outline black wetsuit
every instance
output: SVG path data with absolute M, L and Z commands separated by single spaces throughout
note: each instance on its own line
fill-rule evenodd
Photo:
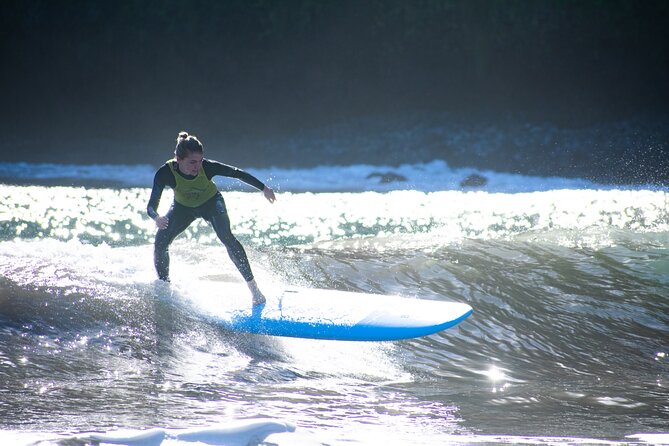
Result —
M 176 236 L 182 232 L 197 218 L 203 218 L 211 224 L 220 240 L 225 245 L 231 259 L 246 281 L 253 280 L 253 274 L 244 248 L 232 233 L 226 207 L 222 196 L 219 192 L 203 204 L 197 207 L 187 207 L 174 201 L 170 209 L 166 215 L 169 219 L 168 226 L 164 229 L 159 229 L 156 235 L 154 249 L 154 264 L 160 280 L 169 280 L 169 246 Z M 157 210 L 163 190 L 167 186 L 176 188 L 175 173 L 189 180 L 196 177 L 183 174 L 177 170 L 174 174 L 166 162 L 155 174 L 152 191 L 147 208 L 148 215 L 154 220 L 158 215 Z M 203 159 L 202 167 L 208 180 L 217 175 L 236 178 L 262 191 L 265 186 L 262 182 L 253 176 L 237 168 L 215 161 Z

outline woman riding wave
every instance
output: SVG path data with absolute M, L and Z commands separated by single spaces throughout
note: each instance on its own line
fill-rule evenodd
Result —
M 196 137 L 185 132 L 180 132 L 177 139 L 175 158 L 166 162 L 155 174 L 152 191 L 147 208 L 147 213 L 155 222 L 158 229 L 155 240 L 154 251 L 154 264 L 160 280 L 169 281 L 169 246 L 178 234 L 182 233 L 196 218 L 202 218 L 210 223 L 219 238 L 226 248 L 231 259 L 245 280 L 252 294 L 252 301 L 255 306 L 265 302 L 265 298 L 256 283 L 244 248 L 231 231 L 230 222 L 224 200 L 212 178 L 217 175 L 236 178 L 262 191 L 266 199 L 272 204 L 276 199 L 273 190 L 252 175 L 240 169 L 215 161 L 204 158 L 203 144 Z M 166 215 L 160 216 L 157 210 L 163 190 L 167 185 L 174 190 L 174 201 Z

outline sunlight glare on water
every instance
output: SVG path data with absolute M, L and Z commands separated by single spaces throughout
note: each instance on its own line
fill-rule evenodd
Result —
M 278 195 L 276 204 L 269 205 L 259 193 L 237 192 L 224 192 L 234 232 L 241 240 L 258 246 L 281 245 L 305 245 L 342 239 L 357 240 L 369 237 L 393 239 L 408 234 L 419 239 L 421 235 L 443 244 L 470 238 L 503 238 L 540 231 L 587 230 L 597 227 L 627 229 L 637 231 L 665 231 L 669 229 L 669 214 L 666 191 L 621 191 L 557 190 L 544 192 L 510 194 L 479 192 L 446 191 L 426 193 L 417 191 L 367 192 L 353 194 L 331 193 L 283 193 Z M 148 189 L 94 189 L 63 187 L 46 188 L 7 186 L 5 200 L 0 200 L 0 215 L 4 220 L 4 237 L 49 237 L 64 240 L 76 239 L 97 243 L 102 240 L 112 245 L 133 245 L 151 242 L 156 231 L 155 224 L 144 212 L 149 193 Z M 182 237 L 202 243 L 217 244 L 216 236 L 205 221 L 197 220 L 184 233 Z M 168 188 L 163 194 L 158 213 L 164 214 L 170 206 L 172 194 Z M 607 242 L 600 237 L 593 242 Z M 574 243 L 567 237 L 564 243 Z
M 4 202 L 4 206 L 0 210 L 0 216 L 14 222 L 20 222 L 15 229 L 16 237 L 26 237 L 28 231 L 37 237 L 50 237 L 67 240 L 75 238 L 86 240 L 94 240 L 107 237 L 111 242 L 133 241 L 138 237 L 144 240 L 143 233 L 154 229 L 153 222 L 137 210 L 142 208 L 140 204 L 146 193 L 145 189 L 92 189 L 65 187 L 28 187 L 6 186 L 6 192 L 11 199 Z
M 508 379 L 504 371 L 496 366 L 491 366 L 486 373 L 488 380 L 492 383 L 493 387 L 492 391 L 494 393 L 503 391 L 510 386 Z

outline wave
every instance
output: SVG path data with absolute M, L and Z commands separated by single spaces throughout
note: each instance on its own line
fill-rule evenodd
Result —
M 565 435 L 616 438 L 637 432 L 661 429 L 666 420 L 664 387 L 669 371 L 669 354 L 663 341 L 669 331 L 669 309 L 665 294 L 669 269 L 666 247 L 657 245 L 667 233 L 646 238 L 618 238 L 615 244 L 593 247 L 563 246 L 540 240 L 470 240 L 433 250 L 371 251 L 367 249 L 288 251 L 250 251 L 260 284 L 289 284 L 464 302 L 474 307 L 474 314 L 459 326 L 435 335 L 386 345 L 358 345 L 347 343 L 317 347 L 315 341 L 289 340 L 278 342 L 238 336 L 221 330 L 181 303 L 183 299 L 222 296 L 227 285 L 241 281 L 219 246 L 205 246 L 194 252 L 190 241 L 175 242 L 173 285 L 155 282 L 149 246 L 114 247 L 53 240 L 0 242 L 2 329 L 0 333 L 4 364 L 15 364 L 2 370 L 5 385 L 23 384 L 21 370 L 48 369 L 52 374 L 43 391 L 81 379 L 88 390 L 115 383 L 114 398 L 120 402 L 133 396 L 125 394 L 129 378 L 164 381 L 165 372 L 181 387 L 154 391 L 176 399 L 204 398 L 211 392 L 249 417 L 239 396 L 256 401 L 265 386 L 278 385 L 297 405 L 282 416 L 315 426 L 324 424 L 320 414 L 307 409 L 317 404 L 330 407 L 329 424 L 348 421 L 346 405 L 358 405 L 357 418 L 374 424 L 377 414 L 366 405 L 367 393 L 351 392 L 350 388 L 371 386 L 385 394 L 431 395 L 429 400 L 446 401 L 458 408 L 453 428 L 518 435 L 560 436 Z M 75 395 L 51 404 L 57 412 L 67 412 L 71 405 L 89 406 Z M 98 371 L 120 369 L 130 374 L 123 380 L 112 374 L 98 383 Z M 429 409 L 436 420 L 454 418 L 451 410 L 444 407 Z M 40 419 L 37 399 L 26 406 L 32 419 Z M 144 402 L 126 403 L 122 412 L 135 413 Z M 553 428 L 546 425 L 546 418 L 560 413 L 560 422 Z M 10 408 L 25 396 L 19 392 L 6 401 Z M 290 389 L 309 395 L 303 402 Z M 416 411 L 427 410 L 423 403 L 417 403 Z M 97 396 L 89 404 L 102 404 Z M 11 344 L 17 336 L 25 341 Z M 160 407 L 169 402 L 152 401 Z M 22 357 L 30 361 L 21 367 Z
M 572 178 L 531 176 L 471 168 L 451 168 L 444 160 L 435 160 L 430 162 L 410 164 L 403 164 L 398 166 L 357 164 L 351 165 L 325 165 L 309 168 L 245 168 L 250 172 L 278 191 L 305 192 L 370 191 L 415 190 L 427 192 L 447 190 L 478 190 L 509 193 L 541 191 L 556 189 L 577 189 L 610 188 L 584 179 Z M 95 165 L 0 163 L 0 179 L 7 183 L 62 185 L 66 186 L 127 187 L 151 187 L 157 166 L 147 165 Z M 220 188 L 227 190 L 249 190 L 249 187 L 235 180 L 215 176 L 215 181 Z
M 0 407 L 2 427 L 57 432 L 106 431 L 111 424 L 130 428 L 181 423 L 217 424 L 222 414 L 250 418 L 261 415 L 289 420 L 331 443 L 374 439 L 370 443 L 400 438 L 413 445 L 449 441 L 502 443 L 507 440 L 485 436 L 502 432 L 517 440 L 528 438 L 549 444 L 562 438 L 622 439 L 639 432 L 658 432 L 666 427 L 666 384 L 669 373 L 667 288 L 669 273 L 669 221 L 667 192 L 654 190 L 561 190 L 512 194 L 450 191 L 432 192 L 406 191 L 351 193 L 282 193 L 274 205 L 242 191 L 225 193 L 236 233 L 243 239 L 260 285 L 295 285 L 464 302 L 474 307 L 474 313 L 457 327 L 429 337 L 388 344 L 324 343 L 242 336 L 218 328 L 180 302 L 189 298 L 224 295 L 225 287 L 242 279 L 206 225 L 195 224 L 172 245 L 173 270 L 171 286 L 156 281 L 152 261 L 153 223 L 144 214 L 148 188 L 92 189 L 76 187 L 6 186 L 0 196 L 0 390 L 5 397 Z

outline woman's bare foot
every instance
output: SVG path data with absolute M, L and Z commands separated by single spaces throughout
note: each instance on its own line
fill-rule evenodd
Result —
M 252 294 L 252 301 L 253 305 L 261 305 L 266 302 L 266 298 L 260 290 L 255 280 L 247 281 L 247 285 Z

